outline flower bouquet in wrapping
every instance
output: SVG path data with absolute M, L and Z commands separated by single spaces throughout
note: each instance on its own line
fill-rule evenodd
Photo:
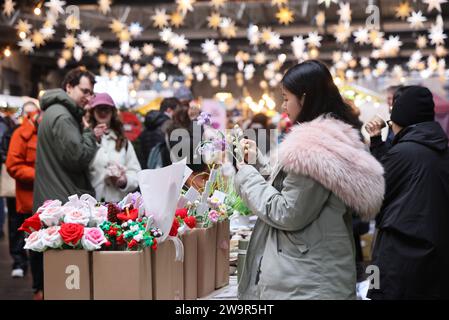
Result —
M 19 230 L 24 231 L 27 235 L 24 248 L 40 252 L 50 249 L 82 249 L 90 251 L 99 250 L 107 250 L 114 244 L 117 249 L 121 245 L 121 250 L 136 250 L 150 245 L 154 250 L 157 246 L 156 238 L 162 235 L 157 228 L 147 228 L 147 224 L 151 223 L 151 219 L 142 215 L 141 200 L 138 194 L 130 194 L 121 202 L 121 206 L 111 203 L 106 206 L 99 203 L 90 195 L 74 196 L 69 197 L 69 201 L 63 205 L 60 200 L 48 200 L 40 207 L 34 215 L 24 221 Z

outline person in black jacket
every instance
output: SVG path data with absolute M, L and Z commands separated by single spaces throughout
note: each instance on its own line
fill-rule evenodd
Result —
M 380 273 L 380 287 L 369 289 L 368 298 L 373 299 L 449 299 L 449 293 L 449 176 L 449 158 L 448 139 L 440 125 L 434 121 L 434 104 L 432 94 L 427 88 L 416 86 L 404 87 L 400 97 L 395 100 L 391 117 L 391 127 L 395 134 L 391 148 L 381 160 L 385 168 L 386 192 L 382 209 L 376 219 L 378 234 L 374 247 L 372 264 L 378 266 Z
M 391 147 L 394 138 L 394 134 L 391 128 L 389 128 L 386 141 L 383 141 L 381 135 L 381 131 L 386 125 L 385 121 L 377 116 L 367 123 L 365 127 L 367 131 L 370 136 L 370 150 L 372 154 L 377 160 L 381 161 L 382 157 L 386 154 Z M 393 104 L 395 99 L 399 98 L 403 90 L 404 86 L 390 86 L 387 91 L 387 100 L 389 108 L 389 112 L 391 113 Z
M 152 148 L 158 144 L 165 141 L 165 134 L 171 119 L 174 112 L 180 104 L 180 101 L 176 98 L 166 98 L 161 103 L 159 111 L 153 110 L 146 115 L 144 124 L 145 128 L 138 139 L 138 156 L 142 169 L 147 169 L 147 161 Z

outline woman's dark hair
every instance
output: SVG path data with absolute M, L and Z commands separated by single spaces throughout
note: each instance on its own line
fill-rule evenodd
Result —
M 169 134 L 170 133 L 174 130 L 180 128 L 184 128 L 190 130 L 188 131 L 192 130 L 192 121 L 189 116 L 188 113 L 188 107 L 182 106 L 183 105 L 178 105 L 178 106 L 175 110 L 172 117 L 172 121 L 168 129 Z
M 66 90 L 66 86 L 70 83 L 70 86 L 74 87 L 78 85 L 82 77 L 87 77 L 93 86 L 95 83 L 95 78 L 94 74 L 93 74 L 84 67 L 78 67 L 76 68 L 71 70 L 66 74 L 64 79 L 61 85 L 63 90 Z
M 177 98 L 171 97 L 173 98 L 166 98 L 162 100 L 160 107 L 160 111 L 162 112 L 166 112 L 169 108 L 175 111 L 177 107 L 181 105 L 181 103 Z
M 355 113 L 352 107 L 345 102 L 333 80 L 332 76 L 326 65 L 319 61 L 315 60 L 308 60 L 289 69 L 282 79 L 282 84 L 284 88 L 296 96 L 300 100 L 305 93 L 304 105 L 297 119 L 290 119 L 296 122 L 306 122 L 311 121 L 322 115 L 328 114 L 358 129 L 362 128 L 362 124 Z
M 127 145 L 128 141 L 125 135 L 123 125 L 123 124 L 119 118 L 117 108 L 113 107 L 111 107 L 112 111 L 113 111 L 111 119 L 110 128 L 110 129 L 114 131 L 117 136 L 116 147 L 116 151 L 120 151 L 122 147 Z M 90 108 L 88 112 L 89 114 L 89 120 L 92 128 L 95 128 L 98 124 L 95 118 L 94 113 L 94 109 L 96 108 Z

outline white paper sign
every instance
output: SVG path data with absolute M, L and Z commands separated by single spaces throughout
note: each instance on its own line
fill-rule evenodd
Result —
M 178 199 L 183 185 L 182 183 L 184 176 L 186 164 L 186 159 L 163 168 L 142 170 L 138 174 L 139 185 L 143 199 L 145 210 L 148 215 L 152 215 L 156 226 L 160 228 L 163 234 L 159 241 L 162 242 L 167 238 L 172 225 L 175 214 Z
M 225 199 L 227 195 L 224 193 L 218 190 L 215 190 L 212 196 L 212 198 L 216 198 L 218 199 L 220 203 L 224 203 Z

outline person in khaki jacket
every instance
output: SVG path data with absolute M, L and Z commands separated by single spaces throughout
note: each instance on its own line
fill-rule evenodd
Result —
M 279 147 L 279 161 L 267 182 L 262 175 L 266 162 L 253 141 L 242 139 L 241 144 L 246 150 L 245 163 L 238 164 L 239 170 L 235 177 L 236 190 L 258 219 L 252 234 L 238 290 L 239 299 L 354 299 L 356 286 L 355 250 L 352 232 L 352 214 L 356 213 L 364 220 L 372 219 L 380 210 L 385 190 L 382 166 L 367 152 L 359 134 L 360 122 L 342 98 L 327 67 L 320 62 L 312 60 L 295 66 L 288 71 L 282 80 L 284 108 L 295 125 Z

